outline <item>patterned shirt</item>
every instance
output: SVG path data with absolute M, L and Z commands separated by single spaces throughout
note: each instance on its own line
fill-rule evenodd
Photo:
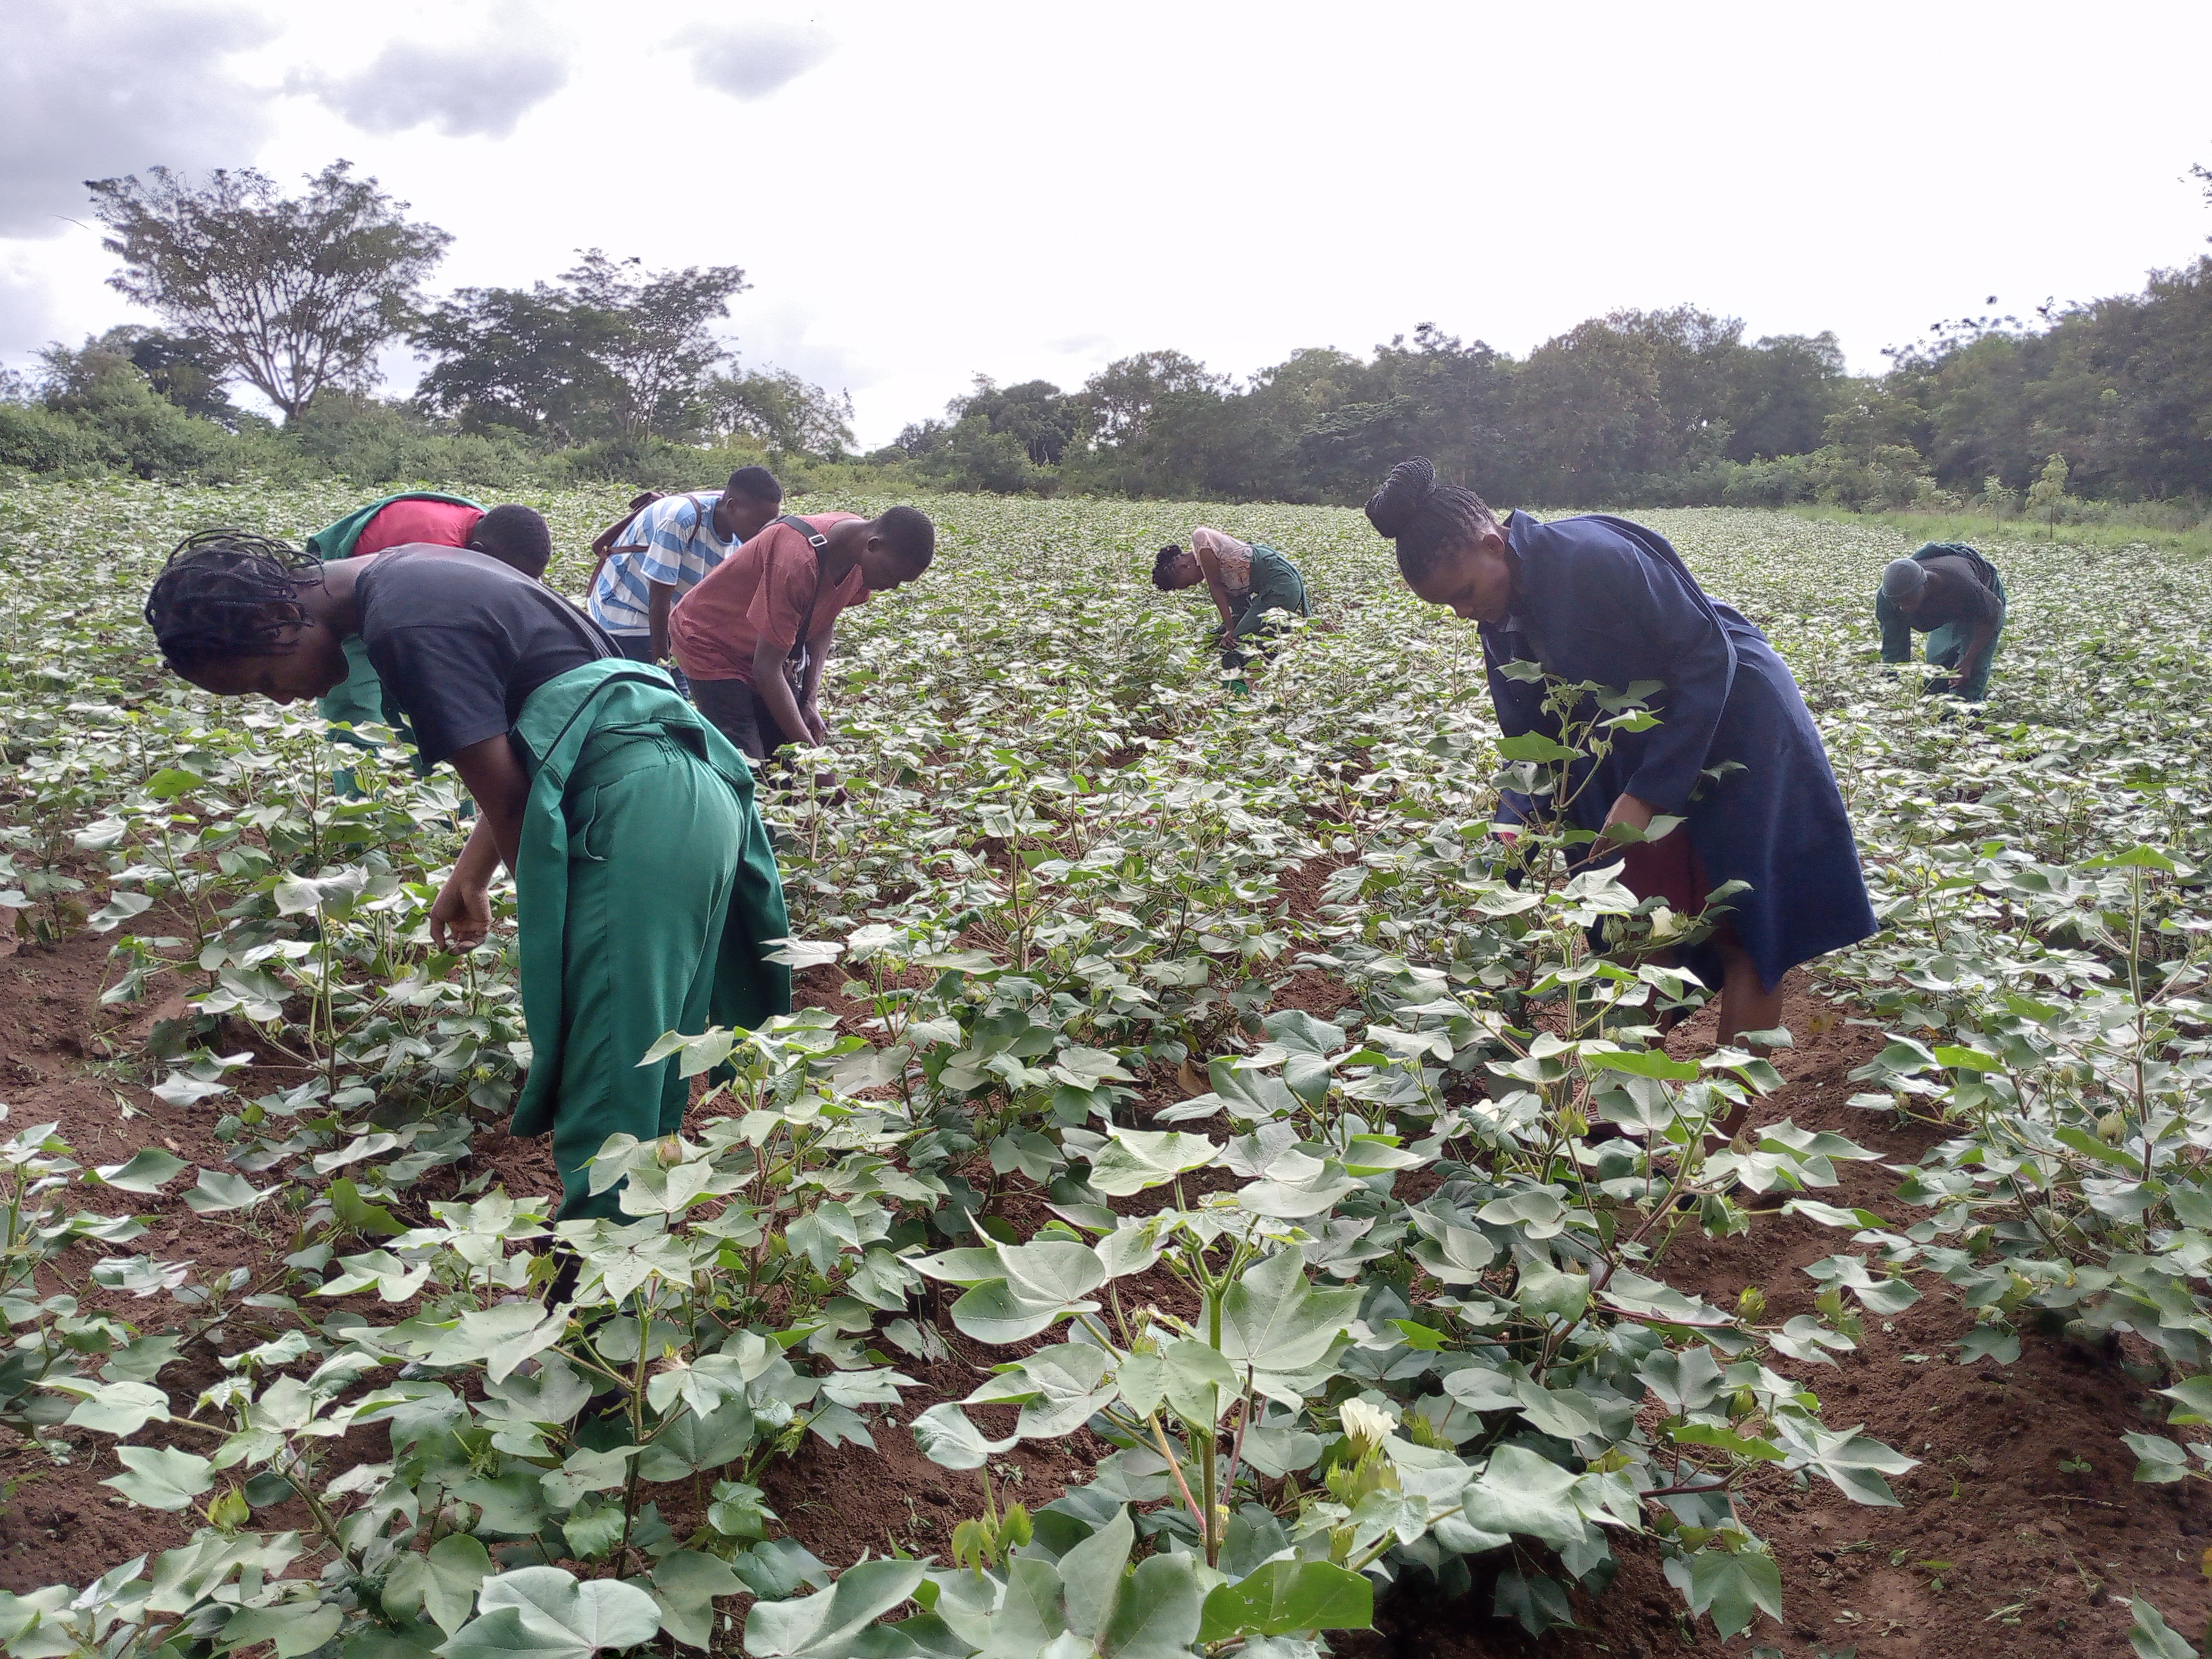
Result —
M 589 598 L 590 617 L 611 634 L 638 635 L 650 632 L 651 583 L 665 583 L 674 588 L 673 599 L 680 599 L 738 544 L 719 536 L 712 518 L 720 491 L 708 490 L 668 495 L 642 508 L 605 562 Z

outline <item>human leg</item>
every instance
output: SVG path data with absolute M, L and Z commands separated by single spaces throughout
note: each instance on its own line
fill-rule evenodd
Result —
M 735 678 L 692 681 L 695 703 L 702 715 L 753 763 L 757 771 L 771 751 L 762 733 L 759 701 L 750 684 Z M 770 720 L 769 730 L 779 730 Z
M 591 1194 L 588 1163 L 610 1135 L 623 1133 L 647 1140 L 679 1128 L 689 1091 L 673 1057 L 647 1067 L 636 1062 L 666 1030 L 702 1027 L 744 830 L 738 801 L 718 775 L 672 741 L 647 738 L 587 758 L 571 787 L 568 916 L 563 941 L 561 1073 L 552 1146 L 563 1186 L 562 1218 L 620 1214 L 616 1190 Z
M 1784 997 L 1779 983 L 1771 991 L 1765 987 L 1756 964 L 1730 928 L 1724 927 L 1713 941 L 1723 962 L 1723 977 L 1718 1013 L 1717 1047 L 1738 1046 L 1742 1034 L 1775 1030 L 1782 1026 Z M 1738 1103 L 1717 1122 L 1720 1132 L 1732 1138 L 1741 1128 L 1747 1112 L 1747 1103 Z

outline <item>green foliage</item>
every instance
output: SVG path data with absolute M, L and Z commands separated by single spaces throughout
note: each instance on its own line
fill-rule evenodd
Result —
M 571 445 L 594 440 L 690 436 L 704 422 L 710 371 L 728 355 L 708 330 L 744 286 L 742 270 L 732 265 L 637 274 L 594 248 L 556 281 L 528 289 L 463 289 L 419 318 L 410 340 L 432 363 L 416 394 L 425 409 L 456 418 L 465 430 L 511 429 Z
M 310 179 L 305 194 L 288 198 L 257 169 L 216 170 L 198 186 L 166 167 L 152 167 L 144 183 L 133 175 L 89 183 L 95 213 L 108 232 L 102 246 L 124 262 L 111 285 L 205 344 L 216 366 L 249 382 L 289 417 L 307 406 L 320 389 L 355 386 L 369 374 L 377 349 L 403 330 L 416 302 L 418 287 L 453 240 L 445 231 L 404 219 L 406 208 L 339 161 Z
M 9 1349 L 0 1417 L 34 1443 L 65 1431 L 118 1443 L 117 1499 L 184 1519 L 191 1540 L 95 1581 L 0 1599 L 0 1639 L 21 1659 L 92 1647 L 128 1659 L 193 1644 L 586 1655 L 659 1640 L 766 1656 L 1314 1652 L 1404 1581 L 1468 1589 L 1468 1559 L 1512 1547 L 1493 1607 L 1539 1633 L 1608 1581 L 1619 1538 L 1645 1534 L 1690 1613 L 1730 1636 L 1778 1615 L 1788 1587 L 1735 1497 L 1769 1470 L 1887 1506 L 1911 1458 L 1825 1415 L 1811 1376 L 1940 1275 L 1984 1316 L 1960 1361 L 2008 1360 L 2030 1321 L 2141 1332 L 2164 1354 L 2169 1427 L 2131 1437 L 2149 1480 L 2197 1479 L 2206 1380 L 2203 864 L 2209 824 L 2196 683 L 2212 599 L 2198 567 L 2039 543 L 1992 547 L 2018 596 L 2006 654 L 1982 722 L 1946 721 L 1877 670 L 1866 601 L 1894 540 L 1862 527 L 1723 511 L 1662 517 L 1698 568 L 1775 634 L 1831 744 L 1887 931 L 1831 966 L 1890 1033 L 1862 1103 L 1942 1126 L 1888 1216 L 1830 1202 L 1851 1138 L 1772 1121 L 1721 1148 L 1708 1128 L 1778 1080 L 1753 1053 L 1663 1054 L 1661 1018 L 1703 992 L 1657 954 L 1705 926 L 1568 863 L 1577 836 L 1489 837 L 1501 787 L 1563 799 L 1573 757 L 1650 720 L 1648 688 L 1549 687 L 1565 742 L 1498 741 L 1468 632 L 1405 598 L 1353 514 L 1255 508 L 1251 532 L 1297 550 L 1331 626 L 1302 632 L 1242 697 L 1224 691 L 1197 617 L 1143 580 L 1163 514 L 1117 505 L 946 497 L 938 513 L 946 573 L 852 616 L 827 678 L 844 787 L 769 786 L 797 938 L 784 949 L 847 999 L 744 1032 L 671 1032 L 657 1048 L 714 1085 L 679 1138 L 604 1146 L 591 1181 L 622 1191 L 617 1220 L 550 1224 L 544 1199 L 497 1188 L 471 1140 L 508 1109 L 525 1043 L 503 934 L 461 958 L 429 950 L 426 908 L 460 839 L 455 787 L 389 751 L 349 751 L 367 796 L 337 800 L 319 723 L 154 678 L 129 617 L 146 575 L 184 524 L 213 514 L 292 535 L 336 516 L 337 489 L 169 491 L 121 483 L 94 497 L 46 485 L 0 496 L 0 558 L 18 600 L 0 646 L 0 915 L 29 945 L 88 927 L 112 939 L 112 1006 L 180 995 L 133 1063 L 161 1113 L 205 1102 L 224 1159 L 197 1168 L 155 1146 L 93 1168 L 39 1123 L 0 1143 Z M 944 1557 L 827 1569 L 765 1504 L 765 1473 L 808 1440 L 862 1445 L 907 1401 L 923 1454 L 983 1488 Z M 1816 1315 L 1711 1306 L 1668 1283 L 1672 1251 L 1744 1228 L 1743 1193 L 1773 1193 L 1843 1236 L 1813 1268 Z M 125 1207 L 160 1192 L 259 1246 L 236 1271 L 167 1260 Z M 1049 1503 L 1007 1504 L 993 1460 L 1089 1429 L 1111 1454 Z M 542 495 L 573 588 L 583 541 L 620 503 L 617 487 Z M 921 1400 L 899 1355 L 933 1365 L 953 1351 L 976 1367 L 964 1397 Z M 222 1358 L 211 1382 L 176 1363 L 199 1335 Z M 574 1304 L 540 1299 L 567 1266 Z

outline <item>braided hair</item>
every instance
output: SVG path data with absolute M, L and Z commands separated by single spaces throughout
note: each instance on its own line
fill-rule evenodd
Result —
M 319 562 L 282 541 L 235 528 L 222 527 L 196 532 L 177 544 L 153 586 L 143 612 L 170 669 L 183 674 L 228 659 L 267 655 L 280 650 L 290 634 L 309 620 L 299 596 L 301 586 L 320 585 Z
M 1400 569 L 1409 582 L 1425 579 L 1447 553 L 1474 542 L 1485 531 L 1498 527 L 1497 514 L 1472 489 L 1438 482 L 1431 462 L 1418 456 L 1399 463 L 1365 505 L 1365 514 L 1378 533 L 1394 539 Z
M 1174 578 L 1175 568 L 1184 556 L 1182 547 L 1171 544 L 1158 549 L 1152 574 L 1152 579 L 1156 587 L 1163 591 L 1175 591 L 1178 586 Z

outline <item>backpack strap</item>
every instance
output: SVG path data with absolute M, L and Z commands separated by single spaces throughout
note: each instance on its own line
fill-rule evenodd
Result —
M 797 532 L 809 543 L 817 558 L 817 581 L 793 647 L 792 654 L 804 661 L 811 633 L 811 619 L 819 599 L 820 561 L 826 552 L 828 543 L 826 533 L 816 528 L 798 514 L 781 514 L 775 522 Z

